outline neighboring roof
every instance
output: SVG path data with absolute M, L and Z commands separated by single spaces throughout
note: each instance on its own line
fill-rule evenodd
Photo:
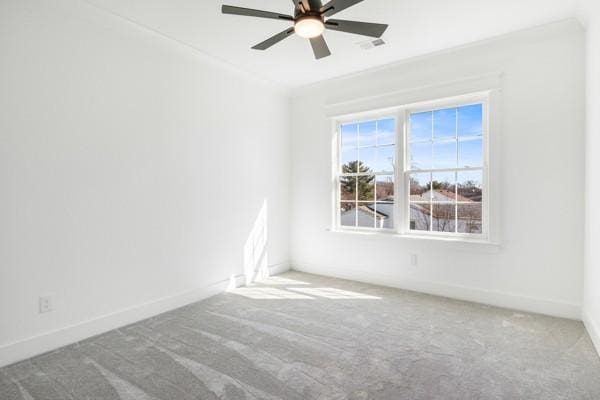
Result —
M 446 197 L 448 197 L 452 199 L 454 199 L 459 202 L 472 202 L 472 200 L 468 198 L 449 190 L 445 189 L 441 189 L 439 190 L 434 190 L 434 192 L 437 192 L 441 194 Z
M 376 214 L 382 218 L 388 218 L 392 216 L 393 214 L 394 204 L 392 203 L 377 203 L 377 205 L 375 208 L 375 203 L 371 203 L 373 204 L 368 204 L 363 207 L 369 208 L 368 209 L 372 212 L 376 212 Z M 376 207 L 377 211 L 374 211 Z
M 436 197 L 436 193 L 440 195 L 449 199 L 467 203 L 474 202 L 480 202 L 482 197 L 480 193 L 479 194 L 475 193 L 470 197 L 465 196 L 446 189 L 437 189 L 432 191 L 435 193 L 433 194 L 434 200 Z M 430 190 L 420 195 L 411 195 L 410 197 L 411 201 L 416 202 L 429 202 L 429 196 Z
M 429 202 L 430 198 L 428 197 L 422 196 L 426 193 L 429 193 L 427 192 L 424 193 L 420 195 L 412 195 L 410 196 L 410 200 L 414 202 Z
M 457 201 L 471 204 L 458 204 L 459 217 L 468 215 L 468 219 L 481 219 L 482 213 L 482 207 L 475 207 L 481 203 L 448 190 L 433 190 L 443 196 L 452 199 L 457 199 Z M 369 213 L 383 219 L 392 218 L 394 211 L 393 197 L 389 197 L 385 200 L 390 200 L 390 202 L 382 203 L 374 203 L 363 204 L 358 207 L 359 210 Z M 442 206 L 455 206 L 451 203 L 438 203 L 438 207 L 434 207 L 432 215 L 436 218 L 442 218 L 446 216 L 448 211 Z M 423 204 L 413 203 L 410 208 L 417 209 L 429 216 L 431 207 L 429 203 Z M 428 202 L 429 197 L 424 195 L 411 195 L 411 202 Z M 467 218 L 458 218 L 462 220 Z

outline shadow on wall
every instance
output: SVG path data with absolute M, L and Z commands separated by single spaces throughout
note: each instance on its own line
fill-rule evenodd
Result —
M 244 266 L 245 284 L 247 285 L 258 280 L 269 277 L 268 264 L 268 253 L 267 249 L 268 237 L 268 201 L 264 198 L 262 206 L 254 223 L 244 247 Z

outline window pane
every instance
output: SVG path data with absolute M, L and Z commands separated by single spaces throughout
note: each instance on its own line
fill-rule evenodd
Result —
M 342 202 L 340 205 L 340 225 L 343 226 L 356 227 L 356 203 L 350 202 Z
M 465 171 L 463 172 L 458 172 L 457 184 L 458 202 L 482 202 L 482 181 L 483 171 Z
M 359 172 L 364 173 L 373 172 L 375 169 L 375 165 L 377 161 L 377 147 L 368 147 L 364 148 L 359 148 L 359 157 L 360 163 L 359 168 Z
M 357 210 L 357 226 L 367 228 L 375 228 L 375 207 L 373 202 L 368 204 L 359 204 Z
M 342 147 L 358 147 L 358 124 L 349 124 L 347 125 L 342 125 L 341 130 L 341 139 Z
M 438 110 L 434 112 L 433 116 L 434 120 L 433 124 L 434 130 L 434 140 L 438 139 L 442 139 L 455 138 L 456 136 L 457 111 L 455 107 L 450 109 Z
M 394 176 L 390 175 L 389 176 L 385 175 L 377 176 L 376 183 L 376 201 L 393 202 L 394 200 Z
M 482 204 L 480 203 L 478 204 L 458 204 L 458 233 L 481 234 L 482 232 Z
M 358 156 L 358 124 L 351 124 L 349 125 L 342 125 L 340 138 L 341 142 L 341 150 L 340 161 L 341 165 L 340 170 L 344 173 L 356 173 L 356 171 Z
M 430 231 L 431 225 L 431 214 L 430 212 L 431 208 L 431 204 L 411 204 L 410 209 L 410 229 L 414 231 Z
M 439 169 L 456 168 L 457 164 L 457 145 L 455 140 L 450 142 L 434 143 L 433 152 L 433 169 Z
M 455 232 L 456 222 L 456 208 L 455 204 L 433 204 L 432 208 L 433 212 L 433 225 L 432 230 L 438 232 Z
M 395 172 L 395 158 L 396 146 L 386 146 L 384 147 L 377 147 L 377 161 L 375 165 L 374 172 Z
M 424 169 L 432 169 L 432 143 L 419 143 L 417 144 L 410 144 L 410 163 L 411 169 L 415 170 Z
M 476 105 L 466 106 L 458 108 L 458 136 L 467 136 L 482 135 L 483 131 L 483 108 L 481 104 Z
M 410 141 L 412 142 L 416 141 L 431 140 L 432 138 L 432 112 L 425 112 L 419 113 L 411 114 L 410 119 Z
M 350 161 L 350 162 L 343 164 L 341 170 L 342 168 L 342 173 L 348 174 L 351 173 L 357 173 L 360 165 L 358 161 Z
M 459 163 L 459 168 L 470 167 L 479 167 L 483 166 L 483 144 L 482 139 L 475 139 L 473 140 L 463 140 L 459 141 L 458 145 Z
M 456 197 L 456 172 L 444 172 L 442 173 L 432 173 L 432 201 L 437 202 L 454 202 Z
M 342 201 L 356 201 L 356 187 L 357 177 L 340 177 L 340 195 Z
M 416 173 L 410 175 L 410 201 L 424 201 L 429 202 L 431 199 L 431 194 L 430 190 L 431 184 L 431 173 Z
M 394 203 L 385 203 L 379 202 L 375 204 L 376 210 L 376 228 L 383 229 L 394 229 Z
M 357 182 L 357 186 L 358 198 L 359 201 L 375 201 L 375 176 L 371 175 L 367 176 L 360 176 L 356 178 Z
M 376 146 L 377 125 L 376 121 L 371 121 L 369 122 L 361 123 L 359 126 L 359 146 Z
M 342 152 L 340 160 L 341 164 L 341 171 L 344 173 L 357 173 L 358 148 L 342 148 Z
M 377 126 L 377 146 L 395 144 L 396 140 L 396 123 L 395 119 L 386 119 L 378 121 Z

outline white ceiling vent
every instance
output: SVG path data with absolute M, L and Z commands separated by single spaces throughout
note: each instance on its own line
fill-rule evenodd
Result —
M 386 44 L 386 43 L 383 39 L 379 38 L 375 39 L 370 39 L 366 41 L 358 42 L 357 44 L 361 49 L 365 50 L 369 50 Z

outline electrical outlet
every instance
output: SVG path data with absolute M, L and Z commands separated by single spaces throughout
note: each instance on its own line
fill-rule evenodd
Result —
M 410 257 L 411 266 L 418 266 L 418 255 L 416 254 L 411 254 Z
M 45 313 L 47 313 L 53 310 L 53 297 L 51 296 L 42 296 L 40 297 L 39 298 L 39 312 L 40 314 Z

